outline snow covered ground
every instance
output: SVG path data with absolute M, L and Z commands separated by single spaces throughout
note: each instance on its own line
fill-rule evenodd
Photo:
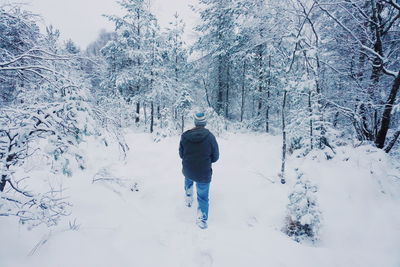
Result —
M 69 200 L 74 204 L 71 217 L 50 233 L 43 227 L 29 231 L 11 219 L 0 218 L 0 266 L 74 267 L 79 266 L 183 266 L 187 267 L 194 266 L 269 266 L 273 267 L 286 266 L 308 267 L 336 266 L 345 267 L 368 266 L 391 267 L 400 266 L 400 188 L 399 171 L 394 169 L 386 155 L 367 146 L 339 150 L 335 158 L 329 161 L 320 158 L 294 159 L 288 163 L 289 176 L 287 185 L 278 184 L 277 174 L 280 166 L 280 137 L 251 134 L 231 134 L 219 139 L 221 158 L 214 166 L 214 175 L 210 190 L 209 228 L 203 231 L 195 225 L 196 207 L 188 208 L 184 206 L 183 180 L 178 152 L 179 137 L 168 138 L 155 144 L 149 134 L 130 133 L 127 137 L 130 150 L 124 164 L 118 161 L 117 153 L 111 149 L 106 153 L 92 141 L 81 146 L 89 156 L 88 169 L 82 172 L 75 172 L 73 177 L 66 179 L 65 185 L 68 189 Z M 314 246 L 296 243 L 282 232 L 289 193 L 295 181 L 291 173 L 294 167 L 300 168 L 306 177 L 319 186 L 318 201 L 322 216 L 321 241 Z M 99 181 L 92 183 L 94 175 L 104 168 L 112 175 L 120 178 L 125 187 L 109 182 Z

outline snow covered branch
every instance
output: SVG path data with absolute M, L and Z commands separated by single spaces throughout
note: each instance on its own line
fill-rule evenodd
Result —
M 398 10 L 400 11 L 400 4 L 399 4 L 393 0 L 384 0 L 384 2 L 388 3 Z
M 71 56 L 65 56 L 53 54 L 41 49 L 34 48 L 29 50 L 24 53 L 13 58 L 13 59 L 6 62 L 0 62 L 0 68 L 3 68 L 7 66 L 18 62 L 24 59 L 36 59 L 48 61 L 63 60 L 71 60 Z M 42 56 L 38 54 L 34 54 L 36 53 L 41 53 L 46 55 L 48 56 Z
M 383 72 L 384 73 L 391 76 L 395 77 L 397 76 L 395 71 L 388 70 L 385 66 L 384 68 L 385 63 L 387 63 L 388 59 L 373 49 L 365 45 L 355 33 L 350 29 L 341 21 L 325 8 L 323 6 L 328 4 L 321 4 L 318 0 L 314 0 L 314 4 L 315 2 L 319 8 L 333 20 L 351 36 L 353 40 L 355 40 L 359 45 L 361 49 L 367 52 L 372 55 L 376 58 L 380 60 L 380 66 L 382 66 Z M 400 18 L 399 16 L 397 16 L 393 18 L 393 21 L 388 25 L 393 25 L 394 21 L 395 21 Z M 358 8 L 357 9 L 362 15 L 366 16 L 364 12 Z M 378 25 L 376 25 L 376 27 L 381 27 Z M 374 25 L 375 24 L 377 23 L 373 21 Z M 369 17 L 367 21 L 370 21 Z

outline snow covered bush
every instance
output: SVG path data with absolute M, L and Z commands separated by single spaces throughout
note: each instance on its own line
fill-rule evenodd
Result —
M 122 99 L 118 97 L 101 97 L 97 99 L 96 106 L 92 107 L 92 111 L 93 117 L 98 125 L 100 125 L 102 130 L 100 134 L 102 142 L 105 146 L 109 146 L 112 142 L 112 140 L 116 140 L 120 150 L 120 157 L 124 159 L 129 148 L 126 143 L 123 130 L 129 125 L 133 125 L 135 118 L 134 113 L 132 107 L 128 104 Z
M 210 107 L 206 109 L 205 112 L 207 119 L 207 128 L 209 128 L 212 132 L 218 136 L 224 135 L 222 134 L 225 133 L 227 127 L 227 123 L 226 119 L 222 116 L 218 115 L 216 111 L 212 108 L 211 109 Z
M 30 177 L 22 177 L 18 172 L 26 162 L 34 157 L 40 158 L 40 168 L 50 167 L 51 172 L 56 173 L 61 172 L 66 175 L 71 174 L 69 167 L 70 157 L 75 158 L 82 167 L 82 156 L 78 154 L 76 149 L 69 149 L 76 145 L 80 138 L 79 131 L 72 127 L 71 121 L 63 119 L 57 115 L 61 111 L 58 106 L 49 104 L 34 108 L 28 107 L 17 109 L 1 109 L 0 124 L 0 172 L 1 176 L 0 185 L 1 198 L 0 203 L 0 216 L 17 216 L 23 224 L 29 222 L 31 227 L 44 223 L 49 226 L 55 225 L 60 216 L 69 214 L 66 209 L 69 204 L 62 197 L 62 189 L 49 188 L 36 192 L 30 188 Z M 68 110 L 63 110 L 67 118 L 73 116 Z M 35 181 L 35 186 L 38 187 L 39 181 Z
M 308 180 L 304 179 L 302 173 L 297 171 L 297 181 L 289 197 L 289 203 L 287 207 L 288 211 L 288 215 L 286 219 L 286 223 L 284 231 L 288 236 L 292 237 L 294 241 L 300 242 L 307 240 L 314 242 L 319 239 L 319 231 L 321 220 L 321 213 L 318 209 L 316 194 L 317 192 L 317 187 Z
M 84 97 L 84 90 L 76 89 L 68 91 L 66 96 L 52 102 L 45 102 L 33 104 L 16 105 L 12 108 L 4 107 L 0 109 L 0 216 L 17 216 L 22 224 L 29 223 L 29 227 L 45 224 L 49 226 L 55 226 L 61 217 L 69 214 L 68 208 L 71 204 L 66 201 L 63 195 L 62 182 L 62 176 L 72 176 L 74 170 L 82 170 L 86 168 L 85 153 L 79 149 L 79 145 L 87 136 L 104 134 L 108 130 L 95 130 L 103 128 L 97 126 L 99 122 L 93 114 L 91 105 Z M 50 174 L 42 178 L 36 175 L 31 176 L 32 170 L 44 171 Z
M 0 45 L 0 153 L 0 216 L 16 216 L 22 224 L 27 224 L 29 228 L 42 224 L 53 227 L 61 217 L 69 214 L 68 208 L 71 204 L 66 201 L 62 186 L 62 176 L 73 176 L 73 170 L 86 169 L 85 154 L 78 147 L 85 137 L 91 135 L 100 135 L 101 129 L 94 118 L 89 93 L 81 74 L 80 63 L 76 55 L 62 49 L 58 42 L 59 32 L 47 28 L 47 35 L 40 34 L 37 24 L 37 16 L 21 9 L 18 4 L 0 5 L 0 19 L 5 22 L 0 27 L 0 34 L 6 38 Z

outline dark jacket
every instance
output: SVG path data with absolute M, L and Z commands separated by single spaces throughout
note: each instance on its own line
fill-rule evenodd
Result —
M 198 182 L 206 183 L 211 181 L 212 171 L 211 164 L 217 161 L 219 157 L 219 148 L 215 137 L 209 130 L 202 127 L 191 129 L 182 134 L 179 149 L 179 154 L 182 159 L 182 165 L 183 167 L 182 172 L 185 177 Z

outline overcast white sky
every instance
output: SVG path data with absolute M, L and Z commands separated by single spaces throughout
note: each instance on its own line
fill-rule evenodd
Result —
M 52 25 L 61 31 L 62 39 L 71 39 L 83 49 L 89 44 L 97 38 L 100 29 L 112 30 L 114 25 L 106 20 L 101 14 L 114 14 L 118 15 L 123 14 L 115 0 L 25 0 L 28 5 L 28 9 L 42 16 L 46 25 Z M 161 26 L 165 28 L 172 19 L 174 13 L 177 12 L 184 20 L 186 24 L 186 34 L 185 38 L 189 43 L 193 38 L 194 33 L 192 29 L 198 16 L 189 8 L 189 4 L 195 4 L 198 0 L 152 0 L 152 8 L 159 20 Z

